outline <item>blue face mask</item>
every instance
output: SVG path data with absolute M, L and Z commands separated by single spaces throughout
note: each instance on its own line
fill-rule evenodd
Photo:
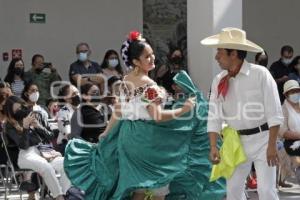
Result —
M 81 62 L 85 62 L 88 58 L 88 53 L 79 52 L 81 53 L 78 54 L 78 58 Z
M 119 63 L 118 59 L 108 59 L 108 62 L 109 66 L 115 68 Z
M 295 93 L 295 94 L 288 95 L 290 96 L 288 97 L 291 102 L 295 103 L 299 103 L 300 98 L 300 94 L 299 93 Z

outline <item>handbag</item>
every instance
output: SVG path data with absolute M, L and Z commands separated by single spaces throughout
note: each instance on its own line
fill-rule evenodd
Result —
M 37 147 L 40 152 L 41 156 L 47 160 L 47 161 L 51 161 L 57 157 L 61 157 L 62 156 L 61 153 L 53 149 L 52 145 L 48 144 L 39 144 Z

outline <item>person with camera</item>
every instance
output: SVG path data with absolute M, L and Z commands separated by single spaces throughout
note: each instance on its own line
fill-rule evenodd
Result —
M 70 183 L 64 172 L 63 164 L 64 158 L 58 153 L 52 150 L 51 149 L 50 140 L 54 137 L 53 133 L 49 131 L 43 126 L 41 113 L 37 112 L 33 112 L 31 108 L 27 106 L 25 101 L 15 96 L 8 97 L 4 106 L 4 113 L 7 118 L 7 122 L 5 126 L 5 133 L 11 145 L 15 145 L 19 150 L 17 162 L 18 166 L 22 169 L 30 169 L 41 175 L 51 193 L 56 200 L 64 200 L 63 196 L 70 187 Z M 57 171 L 60 175 L 60 180 L 55 176 Z
M 32 67 L 30 70 L 26 71 L 24 77 L 27 82 L 31 82 L 31 81 L 37 85 L 40 90 L 40 97 L 38 103 L 42 105 L 45 105 L 47 100 L 51 97 L 50 90 L 52 83 L 56 81 L 60 81 L 62 79 L 61 78 L 56 69 L 56 68 L 53 67 L 52 63 L 48 63 L 44 62 L 44 58 L 43 56 L 39 54 L 35 54 L 32 58 Z M 47 68 L 48 72 L 45 72 Z

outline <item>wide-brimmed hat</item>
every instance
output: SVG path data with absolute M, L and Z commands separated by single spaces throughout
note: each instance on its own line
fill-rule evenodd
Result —
M 222 29 L 221 33 L 206 38 L 201 41 L 202 45 L 214 47 L 219 48 L 242 50 L 252 52 L 263 52 L 263 48 L 262 48 L 256 44 L 246 39 L 246 32 L 243 30 L 237 28 L 233 28 L 230 27 Z
M 285 94 L 289 91 L 294 90 L 299 90 L 300 92 L 300 87 L 298 82 L 295 80 L 290 80 L 286 82 L 285 82 L 283 90 L 283 94 Z

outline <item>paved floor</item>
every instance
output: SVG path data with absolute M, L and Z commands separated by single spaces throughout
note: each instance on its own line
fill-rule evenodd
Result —
M 293 180 L 288 182 L 294 186 L 291 188 L 279 188 L 279 192 L 280 200 L 300 200 L 300 185 L 295 184 L 295 181 Z M 20 197 L 17 191 L 13 191 L 8 197 L 6 200 L 20 200 Z M 250 198 L 248 199 L 251 200 L 258 200 L 257 192 L 255 191 L 249 191 L 248 193 Z M 4 200 L 4 189 L 1 185 L 0 188 L 0 200 Z M 26 200 L 27 198 L 27 194 L 24 193 L 23 195 L 23 199 Z

